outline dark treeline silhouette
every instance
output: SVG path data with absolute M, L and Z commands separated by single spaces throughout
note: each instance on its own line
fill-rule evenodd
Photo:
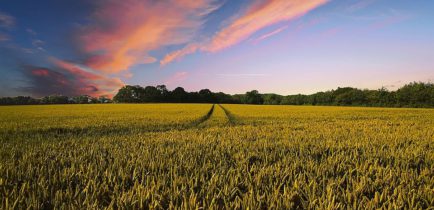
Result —
M 308 105 L 329 105 L 352 106 L 367 106 L 390 107 L 434 107 L 434 84 L 430 83 L 415 82 L 413 83 L 407 84 L 395 91 L 388 91 L 387 89 L 383 88 L 376 90 L 368 90 L 366 89 L 362 90 L 350 87 L 338 88 L 335 90 L 324 92 L 320 92 L 309 95 L 293 95 L 282 97 L 281 98 L 280 104 L 301 105 L 305 104 Z M 269 104 L 277 103 L 275 99 L 280 97 L 274 96 L 274 99 L 267 100 L 266 96 L 264 103 Z M 272 99 L 273 96 L 267 96 Z
M 151 86 L 144 87 L 138 86 L 126 86 L 120 89 L 118 93 L 113 99 L 115 102 L 126 103 L 168 102 L 181 103 L 228 103 L 251 104 L 288 105 L 330 105 L 353 106 L 368 106 L 391 107 L 434 107 L 434 84 L 430 83 L 415 82 L 406 85 L 400 88 L 396 91 L 389 91 L 384 88 L 376 90 L 359 89 L 350 87 L 338 88 L 334 90 L 307 95 L 301 95 L 303 94 L 285 96 L 274 94 L 261 94 L 255 90 L 242 94 L 230 95 L 223 93 L 214 93 L 207 89 L 200 90 L 199 92 L 186 92 L 182 87 L 178 87 L 172 91 L 167 90 L 166 86 L 160 85 L 155 87 Z
M 86 95 L 82 95 L 74 97 L 70 97 L 61 95 L 52 95 L 50 96 L 46 96 L 42 98 L 37 99 L 27 96 L 10 97 L 6 97 L 0 98 L 0 105 L 26 105 L 49 104 L 80 104 L 101 103 L 112 103 L 112 100 L 107 97 L 103 96 L 97 98 Z
M 113 98 L 113 102 L 120 103 L 224 103 L 247 104 L 288 105 L 326 105 L 349 106 L 367 106 L 390 107 L 434 107 L 434 83 L 413 82 L 402 87 L 395 91 L 390 91 L 384 88 L 376 90 L 359 89 L 348 87 L 338 88 L 334 90 L 307 95 L 300 94 L 284 96 L 276 94 L 261 94 L 255 90 L 242 94 L 231 95 L 220 92 L 216 93 L 212 92 L 208 89 L 204 89 L 197 92 L 186 92 L 183 87 L 178 87 L 171 91 L 167 89 L 165 85 L 151 86 L 142 87 L 137 85 L 133 86 L 127 85 L 121 88 Z M 106 97 L 95 98 L 88 96 L 69 97 L 65 96 L 53 95 L 55 96 L 48 96 L 38 99 L 23 96 L 0 98 L 0 105 L 44 104 L 95 103 L 111 103 L 112 101 Z
M 151 86 L 142 87 L 137 85 L 133 86 L 128 85 L 123 87 L 122 87 L 114 97 L 113 100 L 119 103 L 147 103 L 151 102 L 166 103 L 238 103 L 233 96 L 221 92 L 215 93 L 212 92 L 208 89 L 204 89 L 197 92 L 189 92 L 185 91 L 183 87 L 178 87 L 171 91 L 168 90 L 165 85 Z

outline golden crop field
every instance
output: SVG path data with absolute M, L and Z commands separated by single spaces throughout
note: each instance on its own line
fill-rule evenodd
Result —
M 434 209 L 434 109 L 407 109 L 340 107 L 185 104 L 110 104 L 102 105 L 4 106 L 0 107 L 0 191 L 1 209 L 249 209 Z

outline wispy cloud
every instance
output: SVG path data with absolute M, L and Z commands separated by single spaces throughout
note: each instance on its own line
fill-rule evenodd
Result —
M 0 27 L 6 28 L 10 28 L 14 26 L 15 26 L 15 19 L 14 17 L 9 15 L 2 12 L 0 12 Z
M 373 4 L 376 3 L 377 0 L 359 0 L 355 3 L 354 3 L 349 6 L 348 5 L 347 11 L 352 12 L 356 12 L 356 11 L 364 9 Z
M 39 50 L 45 52 L 46 52 L 45 48 L 43 47 L 45 44 L 45 42 L 41 40 L 37 39 L 33 39 L 32 42 L 33 47 L 34 47 Z
M 37 34 L 33 29 L 29 28 L 27 28 L 26 31 L 27 33 L 33 36 L 37 35 Z
M 227 77 L 260 77 L 269 76 L 269 74 L 263 74 L 253 73 L 249 73 L 247 74 L 216 74 L 216 76 Z
M 66 61 L 56 59 L 52 58 L 52 62 L 59 68 L 64 72 L 68 74 L 72 77 L 73 81 L 78 82 L 79 87 L 96 87 L 91 89 L 86 88 L 82 89 L 78 88 L 81 93 L 79 94 L 86 94 L 94 96 L 105 95 L 112 96 L 114 91 L 118 89 L 125 84 L 118 78 L 112 78 L 81 65 L 76 64 Z
M 187 77 L 188 76 L 188 72 L 183 71 L 181 72 L 177 72 L 168 78 L 165 82 L 165 84 L 169 85 L 178 84 L 180 82 L 184 81 Z
M 225 49 L 241 42 L 250 37 L 251 35 L 264 28 L 280 22 L 292 20 L 303 15 L 321 5 L 327 2 L 327 0 L 313 0 L 309 1 L 301 0 L 276 0 L 260 1 L 258 0 L 253 3 L 250 6 L 241 16 L 235 18 L 227 25 L 220 30 L 209 40 L 198 43 L 201 47 L 191 47 L 191 45 L 187 45 L 187 47 L 169 54 L 160 62 L 163 65 L 180 58 L 188 54 L 194 53 L 198 50 L 209 52 L 216 52 Z
M 267 1 L 258 1 L 251 6 L 244 15 L 237 19 L 217 33 L 212 39 L 209 46 L 205 47 L 206 51 L 215 52 L 232 46 L 244 40 L 260 29 L 277 23 L 283 21 L 288 21 L 303 15 L 315 8 L 327 2 L 326 0 L 313 0 L 309 1 L 301 0 L 271 0 Z
M 113 96 L 115 90 L 123 86 L 124 84 L 119 78 L 111 78 L 104 75 L 93 72 L 77 64 L 72 63 L 54 58 L 49 58 L 53 65 L 54 66 L 49 68 L 36 66 L 31 66 L 27 65 L 23 67 L 23 72 L 29 80 L 29 86 L 27 86 L 19 89 L 30 93 L 36 96 L 42 96 L 54 94 L 61 94 L 73 96 L 78 95 L 100 96 L 102 95 Z
M 91 55 L 85 64 L 91 67 L 109 73 L 114 73 L 123 71 L 134 65 L 144 63 L 153 63 L 157 59 L 150 55 L 150 51 L 160 49 L 166 46 L 190 42 L 204 22 L 204 17 L 209 13 L 216 9 L 216 7 L 212 0 L 170 0 L 166 1 L 136 0 L 126 0 L 124 1 L 110 1 L 102 3 L 96 10 L 91 17 L 91 24 L 83 27 L 81 32 L 80 39 L 83 50 Z
M 39 47 L 44 45 L 46 43 L 44 41 L 37 39 L 33 39 L 32 41 L 32 45 L 35 47 Z
M 183 48 L 184 49 L 177 50 L 166 55 L 160 62 L 161 65 L 165 65 L 175 60 L 178 60 L 186 55 L 192 54 L 193 53 L 200 49 L 200 44 L 192 43 L 194 44 L 190 44 Z
M 0 29 L 9 29 L 15 26 L 15 18 L 7 14 L 0 11 Z M 9 35 L 5 33 L 0 31 L 0 42 L 8 41 L 10 40 L 10 36 Z
M 257 43 L 268 38 L 277 34 L 283 31 L 288 28 L 288 26 L 285 26 L 281 27 L 275 30 L 261 36 L 255 39 L 252 40 L 254 41 L 252 42 Z
M 10 40 L 10 37 L 6 34 L 0 32 L 0 43 L 2 41 L 6 41 Z

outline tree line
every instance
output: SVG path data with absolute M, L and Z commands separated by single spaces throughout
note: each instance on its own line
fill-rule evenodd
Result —
M 65 96 L 61 95 L 49 95 L 51 96 L 47 96 L 40 98 L 33 98 L 29 96 L 6 97 L 0 98 L 0 105 L 27 105 L 50 104 L 81 104 L 102 103 L 113 103 L 112 99 L 109 98 L 104 96 L 98 97 L 92 97 L 88 95 L 83 95 L 72 97 Z
M 350 87 L 338 88 L 334 90 L 323 92 L 319 92 L 309 95 L 296 94 L 298 95 L 281 96 L 274 94 L 262 94 L 263 104 L 276 104 L 299 105 L 326 105 L 349 106 L 365 106 L 388 107 L 434 107 L 434 84 L 430 83 L 414 82 L 413 83 L 407 84 L 395 91 L 389 91 L 385 88 L 381 88 L 377 90 L 359 89 Z
M 376 90 L 360 89 L 349 87 L 338 88 L 333 90 L 306 95 L 301 94 L 284 96 L 276 94 L 261 94 L 256 90 L 249 91 L 244 94 L 239 94 L 231 95 L 220 92 L 215 93 L 207 89 L 203 89 L 197 92 L 187 92 L 183 87 L 178 87 L 171 91 L 167 89 L 165 85 L 151 86 L 142 87 L 137 85 L 133 86 L 127 85 L 121 88 L 112 100 L 106 97 L 102 97 L 96 98 L 84 95 L 84 96 L 71 97 L 55 95 L 53 96 L 48 96 L 38 99 L 24 96 L 0 98 L 0 105 L 39 104 L 100 103 L 201 103 L 222 103 L 245 104 L 291 105 L 326 105 L 349 106 L 367 106 L 390 107 L 434 107 L 434 83 L 412 82 L 414 83 L 407 84 L 395 91 L 390 91 L 385 88 Z

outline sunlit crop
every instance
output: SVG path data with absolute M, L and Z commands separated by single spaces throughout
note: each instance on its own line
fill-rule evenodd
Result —
M 289 106 L 220 105 L 202 104 L 136 104 L 132 105 L 112 104 L 104 105 L 5 106 L 0 108 L 0 190 L 1 208 L 24 209 L 28 208 L 41 209 L 62 208 L 71 209 L 116 208 L 163 209 L 172 208 L 195 209 L 337 209 L 408 208 L 425 209 L 434 207 L 434 109 L 410 109 L 331 107 Z

